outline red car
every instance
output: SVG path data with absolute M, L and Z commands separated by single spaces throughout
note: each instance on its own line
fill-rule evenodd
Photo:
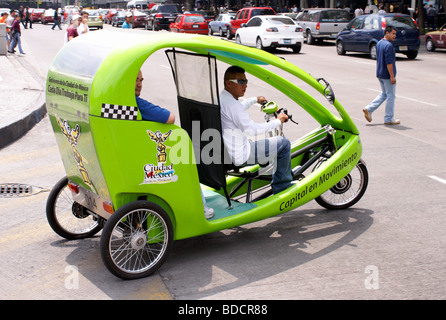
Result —
M 106 15 L 105 14 L 104 21 L 106 23 L 111 24 L 113 19 L 113 16 L 116 15 L 117 12 L 121 10 L 117 9 L 110 9 Z
M 40 18 L 43 13 L 46 10 L 44 9 L 39 9 L 33 8 L 31 9 L 30 7 L 29 11 L 30 15 L 30 19 L 32 22 L 36 22 L 40 21 Z
M 133 10 L 132 15 L 132 21 L 131 19 L 132 28 L 140 27 L 144 27 L 145 26 L 145 22 L 146 14 L 143 12 L 137 10 Z
M 179 14 L 173 23 L 171 23 L 169 27 L 171 32 L 189 33 L 204 34 L 208 34 L 208 25 L 205 19 L 202 15 L 198 14 Z
M 446 49 L 446 24 L 439 29 L 440 30 L 433 31 L 426 33 L 425 37 L 425 41 L 426 49 L 431 52 L 438 48 Z
M 246 23 L 253 17 L 259 15 L 276 15 L 275 11 L 270 7 L 246 7 L 238 10 L 234 19 L 230 21 L 230 26 L 227 30 L 227 34 L 226 34 L 228 39 L 232 39 L 233 36 L 235 36 L 237 29 L 240 28 L 241 24 Z

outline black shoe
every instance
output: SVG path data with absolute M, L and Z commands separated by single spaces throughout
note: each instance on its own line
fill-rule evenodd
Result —
M 13 54 L 15 52 L 13 51 L 8 50 L 8 54 L 9 53 Z

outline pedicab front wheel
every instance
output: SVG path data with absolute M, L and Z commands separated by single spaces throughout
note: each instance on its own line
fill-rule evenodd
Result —
M 101 230 L 102 226 L 97 218 L 89 213 L 86 208 L 73 200 L 71 191 L 68 186 L 68 178 L 64 177 L 56 183 L 49 195 L 46 206 L 46 213 L 48 222 L 53 230 L 60 236 L 69 240 L 81 239 L 91 237 Z
M 348 208 L 357 203 L 365 193 L 368 183 L 368 172 L 365 164 L 361 159 L 359 161 L 350 173 L 342 179 L 337 184 L 315 199 L 316 202 L 323 207 L 331 210 L 344 209 Z M 315 166 L 317 167 L 324 161 L 321 161 Z
M 102 234 L 100 244 L 100 249 L 103 261 L 108 270 L 113 274 L 120 278 L 127 280 L 136 279 L 148 276 L 154 272 L 163 264 L 167 257 L 173 242 L 173 227 L 169 215 L 159 206 L 153 202 L 138 200 L 127 204 L 115 211 L 105 225 Z

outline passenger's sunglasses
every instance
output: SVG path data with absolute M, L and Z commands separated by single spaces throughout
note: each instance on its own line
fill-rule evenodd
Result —
M 248 79 L 227 79 L 230 81 L 234 83 L 236 83 L 242 85 L 247 85 L 248 81 Z

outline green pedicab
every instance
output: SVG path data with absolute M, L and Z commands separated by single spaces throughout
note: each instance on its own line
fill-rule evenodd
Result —
M 291 63 L 263 51 L 206 36 L 175 34 L 150 34 L 98 31 L 75 39 L 67 44 L 54 59 L 48 73 L 46 87 L 46 105 L 67 175 L 54 186 L 49 196 L 46 210 L 49 223 L 56 233 L 67 239 L 79 239 L 92 236 L 102 229 L 100 248 L 104 264 L 115 275 L 124 279 L 133 279 L 148 276 L 159 268 L 167 257 L 173 241 L 226 229 L 268 218 L 294 209 L 314 199 L 328 209 L 344 209 L 356 203 L 365 192 L 368 180 L 367 168 L 361 158 L 362 148 L 358 130 L 348 114 L 336 99 L 328 83 L 321 79 L 317 80 Z M 319 127 L 292 143 L 293 186 L 273 196 L 269 189 L 272 165 L 236 168 L 227 164 L 221 133 L 217 62 L 241 66 L 251 75 L 267 83 L 292 100 L 319 123 Z M 135 79 L 143 63 L 159 50 L 165 51 L 172 70 L 176 88 L 181 127 L 142 120 L 135 101 Z M 327 98 L 338 112 L 338 117 L 294 83 L 299 79 Z M 262 107 L 266 121 L 280 111 L 274 102 Z M 202 189 L 208 206 L 214 209 L 214 217 L 208 220 L 203 215 Z M 265 66 L 277 68 L 297 80 L 291 82 Z

